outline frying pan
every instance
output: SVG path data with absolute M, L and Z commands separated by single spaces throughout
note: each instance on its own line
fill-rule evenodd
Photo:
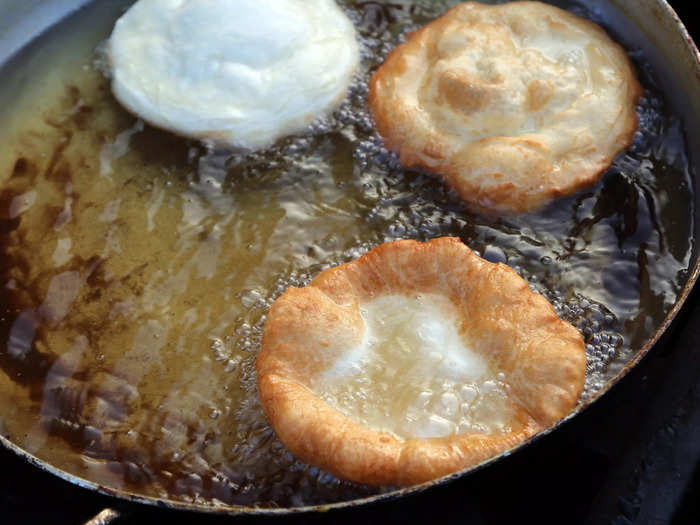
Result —
M 695 46 L 670 6 L 663 0 L 619 0 L 608 2 L 597 0 L 588 2 L 595 12 L 600 13 L 607 26 L 641 47 L 651 62 L 665 94 L 677 113 L 684 116 L 685 139 L 690 157 L 691 174 L 697 173 L 697 160 L 693 155 L 700 144 L 700 57 Z M 0 2 L 0 20 L 4 20 L 0 32 L 0 65 L 22 59 L 22 50 L 44 31 L 89 2 L 84 0 L 63 0 L 49 2 L 34 0 L 20 3 L 9 1 Z M 144 503 L 170 506 L 175 508 L 227 514 L 284 514 L 302 511 L 354 506 L 402 496 L 434 486 L 446 483 L 466 474 L 462 472 L 429 483 L 367 498 L 325 506 L 280 509 L 228 507 L 213 507 L 208 505 L 155 498 L 99 485 L 57 468 L 49 462 L 38 459 L 0 434 L 0 441 L 6 447 L 43 469 L 81 486 L 130 500 Z M 697 252 L 694 248 L 686 282 L 675 304 L 653 333 L 634 353 L 626 364 L 593 396 L 585 400 L 568 419 L 573 417 L 592 404 L 635 366 L 667 329 L 680 310 L 696 281 L 700 270 Z M 695 195 L 694 232 L 700 225 L 699 206 Z M 496 461 L 511 452 L 485 462 L 481 467 Z M 115 515 L 108 512 L 103 517 L 109 518 Z

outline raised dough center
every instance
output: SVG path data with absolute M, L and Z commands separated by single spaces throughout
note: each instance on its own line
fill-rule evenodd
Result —
M 345 353 L 328 369 L 314 379 L 312 387 L 324 400 L 353 420 L 376 430 L 389 431 L 400 437 L 441 437 L 459 433 L 509 431 L 511 420 L 506 385 L 501 374 L 493 373 L 485 359 L 473 351 L 458 330 L 458 309 L 443 295 L 422 294 L 417 296 L 391 295 L 378 298 L 360 306 L 365 325 L 365 336 L 362 344 Z
M 466 33 L 463 28 L 448 30 L 439 40 L 419 98 L 425 107 L 430 107 L 436 125 L 444 132 L 463 137 L 464 141 L 475 141 L 487 137 L 510 136 L 541 132 L 556 125 L 563 111 L 572 110 L 572 105 L 592 90 L 587 46 L 590 42 L 576 33 L 559 30 L 542 31 L 542 21 L 532 36 L 520 37 L 505 26 L 482 22 Z M 570 118 L 577 116 L 575 109 Z

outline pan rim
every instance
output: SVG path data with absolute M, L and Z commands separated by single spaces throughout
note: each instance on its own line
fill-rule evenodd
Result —
M 517 453 L 530 444 L 536 442 L 567 423 L 592 405 L 622 380 L 643 359 L 670 328 L 684 307 L 700 276 L 700 251 L 696 244 L 694 256 L 695 260 L 686 282 L 671 309 L 662 322 L 644 344 L 615 376 L 611 378 L 596 392 L 577 405 L 571 413 L 550 427 L 519 443 L 513 447 L 478 464 L 439 478 L 413 486 L 395 489 L 365 497 L 331 503 L 293 507 L 266 507 L 200 503 L 162 497 L 141 495 L 127 490 L 105 486 L 70 473 L 52 465 L 25 450 L 0 433 L 0 445 L 21 457 L 30 464 L 73 484 L 122 501 L 213 515 L 231 516 L 246 515 L 266 516 L 295 515 L 313 512 L 327 512 L 391 501 L 425 491 L 433 487 L 453 482 L 467 475 L 478 472 L 492 463 Z M 670 20 L 680 35 L 693 62 L 693 68 L 700 73 L 700 52 L 685 26 L 667 0 L 652 0 Z M 21 45 L 18 52 L 43 32 L 44 28 Z M 84 0 L 74 9 L 65 13 L 66 17 L 88 2 Z M 16 57 L 16 53 L 10 53 L 4 63 L 10 62 Z

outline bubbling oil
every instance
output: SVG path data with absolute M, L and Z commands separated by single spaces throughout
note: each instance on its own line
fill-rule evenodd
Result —
M 414 297 L 399 295 L 386 295 L 361 305 L 361 313 L 365 326 L 364 342 L 356 348 L 351 348 L 328 369 L 313 379 L 312 388 L 329 404 L 356 422 L 373 429 L 392 433 L 401 438 L 420 437 L 443 437 L 460 433 L 480 432 L 494 434 L 511 431 L 513 427 L 513 400 L 509 400 L 509 389 L 503 374 L 492 371 L 486 359 L 469 348 L 458 331 L 459 312 L 447 297 L 435 294 L 420 294 Z
M 670 310 L 686 280 L 694 245 L 692 189 L 680 120 L 669 111 L 649 72 L 641 78 L 648 91 L 639 108 L 641 128 L 631 149 L 618 158 L 598 184 L 533 214 L 494 220 L 469 213 L 457 197 L 434 176 L 401 168 L 376 135 L 365 103 L 368 76 L 406 33 L 436 17 L 455 2 L 422 0 L 413 2 L 342 2 L 361 37 L 362 65 L 342 107 L 302 135 L 287 138 L 268 150 L 249 154 L 233 153 L 180 138 L 145 125 L 117 105 L 93 55 L 127 2 L 96 2 L 44 36 L 23 65 L 2 72 L 9 91 L 2 96 L 3 126 L 0 148 L 0 231 L 3 315 L 0 324 L 0 429 L 7 438 L 56 466 L 100 484 L 143 494 L 213 504 L 292 506 L 328 503 L 365 496 L 384 490 L 343 482 L 287 454 L 264 419 L 257 397 L 254 364 L 268 307 L 289 285 L 302 286 L 325 268 L 354 259 L 381 242 L 403 238 L 425 240 L 445 235 L 458 236 L 485 259 L 508 263 L 552 302 L 557 312 L 580 329 L 587 343 L 588 365 L 584 397 L 594 394 L 630 360 Z M 642 54 L 633 54 L 642 72 L 651 71 Z M 596 17 L 577 4 L 563 2 L 585 16 Z

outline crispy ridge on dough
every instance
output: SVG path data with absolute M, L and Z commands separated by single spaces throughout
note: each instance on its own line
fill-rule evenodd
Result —
M 369 105 L 379 132 L 388 148 L 398 153 L 405 167 L 421 167 L 442 176 L 473 209 L 485 212 L 523 212 L 543 206 L 552 199 L 575 192 L 597 181 L 618 153 L 630 146 L 638 125 L 635 108 L 642 91 L 626 53 L 598 25 L 553 6 L 525 1 L 492 6 L 468 1 L 449 10 L 444 15 L 409 35 L 406 42 L 394 49 L 369 81 Z
M 260 399 L 268 420 L 285 447 L 297 457 L 325 469 L 341 478 L 374 485 L 410 485 L 439 477 L 476 464 L 511 447 L 558 421 L 572 410 L 583 389 L 586 362 L 583 339 L 575 328 L 559 318 L 544 297 L 530 291 L 527 283 L 506 265 L 489 263 L 473 254 L 459 239 L 446 237 L 423 243 L 408 240 L 385 243 L 355 261 L 324 271 L 305 288 L 290 288 L 272 305 L 266 321 L 261 352 L 256 363 Z M 460 330 L 475 352 L 486 358 L 494 369 L 504 373 L 518 407 L 513 417 L 517 424 L 512 432 L 459 434 L 440 438 L 401 438 L 360 425 L 327 404 L 309 388 L 312 377 L 330 366 L 342 351 L 362 341 L 364 326 L 359 305 L 384 294 L 439 293 L 449 297 L 461 313 Z

